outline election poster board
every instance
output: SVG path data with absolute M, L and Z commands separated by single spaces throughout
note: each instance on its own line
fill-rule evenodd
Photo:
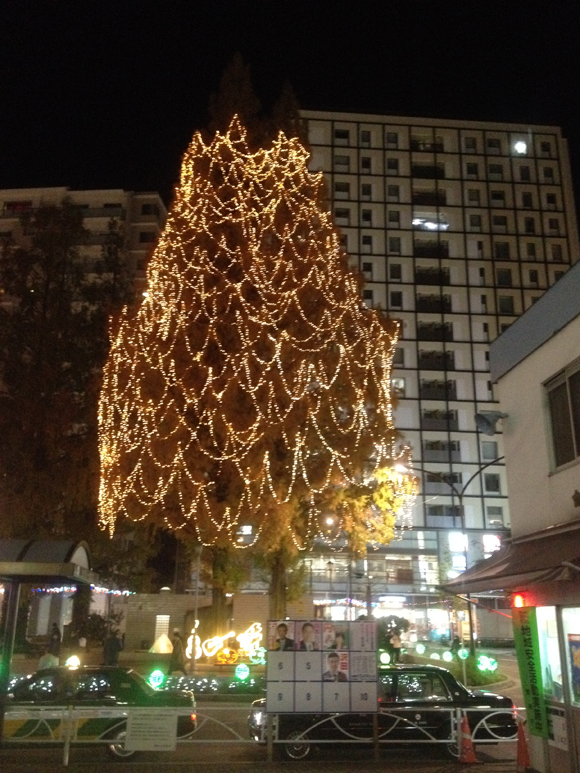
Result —
M 309 620 L 268 621 L 267 683 L 266 708 L 269 713 L 291 713 L 378 712 L 376 623 L 363 621 L 352 622 Z
M 521 680 L 529 732 L 534 735 L 543 738 L 548 738 L 549 732 L 547 711 L 543 687 L 536 610 L 535 606 L 512 609 L 515 646 Z

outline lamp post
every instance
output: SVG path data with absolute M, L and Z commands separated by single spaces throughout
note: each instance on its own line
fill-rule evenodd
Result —
M 198 624 L 197 626 L 199 602 L 199 581 L 201 557 L 203 548 L 202 544 L 198 543 L 193 548 L 193 552 L 196 559 L 195 599 L 194 612 L 194 623 L 195 627 L 193 637 L 193 653 L 191 669 L 191 674 L 195 676 L 196 668 L 196 639 Z
M 481 475 L 483 471 L 492 465 L 504 459 L 503 455 L 480 466 L 476 471 L 467 481 L 460 490 L 447 478 L 443 475 L 419 466 L 413 466 L 412 471 L 419 471 L 437 478 L 442 482 L 447 484 L 458 501 L 461 521 L 461 528 L 463 536 L 463 551 L 465 559 L 465 570 L 468 570 L 468 547 L 463 499 L 466 490 L 475 478 Z M 475 641 L 474 632 L 473 609 L 469 592 L 467 595 L 469 629 L 470 635 L 470 650 L 471 654 L 475 655 Z M 399 472 L 409 472 L 412 470 L 400 468 Z M 503 417 L 503 413 L 499 417 Z

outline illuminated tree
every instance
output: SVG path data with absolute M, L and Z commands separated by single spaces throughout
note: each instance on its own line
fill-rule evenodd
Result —
M 238 545 L 240 526 L 252 525 L 253 543 L 263 550 L 300 549 L 325 532 L 325 512 L 348 487 L 363 487 L 357 507 L 342 501 L 334 508 L 338 527 L 352 535 L 356 543 L 386 540 L 397 511 L 410 503 L 415 478 L 392 471 L 397 458 L 390 397 L 390 367 L 399 326 L 361 303 L 359 280 L 349 268 L 330 214 L 323 209 L 323 176 L 307 171 L 307 153 L 299 141 L 280 134 L 269 149 L 249 150 L 244 130 L 236 120 L 207 145 L 197 133 L 184 157 L 180 181 L 166 227 L 148 267 L 148 293 L 137 313 L 124 312 L 105 370 L 99 413 L 101 462 L 100 512 L 103 525 L 112 532 L 119 514 L 135 520 L 152 519 L 165 528 L 179 530 L 206 545 Z

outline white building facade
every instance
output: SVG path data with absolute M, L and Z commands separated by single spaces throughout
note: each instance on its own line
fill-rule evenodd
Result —
M 322 170 L 327 181 L 329 200 L 347 253 L 365 278 L 364 300 L 402 321 L 401 336 L 394 359 L 393 386 L 398 398 L 394 424 L 412 447 L 415 467 L 422 483 L 410 528 L 400 540 L 374 554 L 359 572 L 372 587 L 373 598 L 394 596 L 402 607 L 430 608 L 438 586 L 497 549 L 511 525 L 501 428 L 492 438 L 477 432 L 474 415 L 499 410 L 489 371 L 489 344 L 564 275 L 580 254 L 566 139 L 557 127 L 488 123 L 303 111 L 309 134 L 312 170 Z M 352 573 L 346 560 L 340 588 L 335 559 L 319 556 L 318 583 L 329 594 L 345 595 Z

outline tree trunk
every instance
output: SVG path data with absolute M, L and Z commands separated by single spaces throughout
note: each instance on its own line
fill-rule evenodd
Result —
M 284 550 L 278 550 L 273 555 L 271 568 L 270 591 L 270 619 L 283 620 L 286 616 L 286 593 L 287 579 L 286 575 L 287 565 L 287 557 Z
M 228 622 L 228 618 L 225 593 L 224 580 L 227 575 L 228 555 L 228 548 L 213 547 L 212 552 L 212 599 L 213 635 L 225 634 Z

